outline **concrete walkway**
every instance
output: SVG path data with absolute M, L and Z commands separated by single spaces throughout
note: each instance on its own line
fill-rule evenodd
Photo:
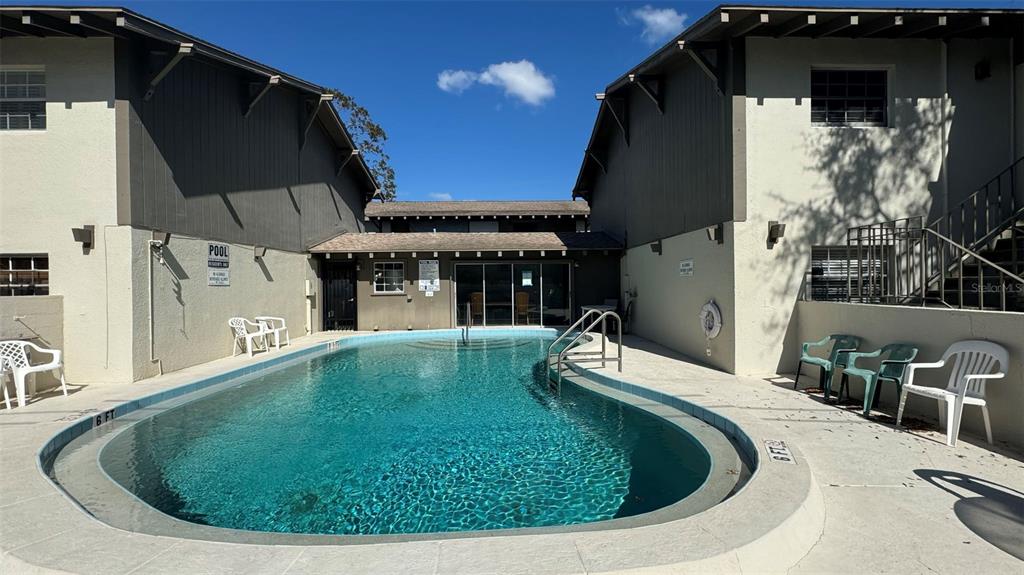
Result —
M 87 386 L 66 398 L 54 394 L 0 416 L 0 573 L 47 572 L 113 573 L 398 573 L 496 573 L 693 572 L 784 571 L 812 573 L 1024 573 L 1024 466 L 1019 455 L 988 450 L 972 437 L 949 449 L 938 432 L 905 432 L 821 402 L 817 397 L 793 390 L 789 378 L 754 379 L 730 376 L 698 365 L 641 339 L 627 338 L 623 375 L 610 368 L 594 370 L 680 397 L 729 417 L 746 430 L 759 446 L 764 438 L 785 440 L 798 456 L 796 468 L 764 461 L 760 470 L 741 493 L 702 514 L 664 525 L 602 532 L 509 537 L 489 537 L 374 545 L 306 547 L 212 543 L 125 533 L 88 518 L 38 473 L 35 452 L 55 432 L 88 413 L 245 364 L 249 358 L 225 359 L 135 384 Z M 802 478 L 806 500 L 788 523 L 755 541 L 741 540 L 759 520 L 792 503 L 786 478 Z M 297 350 L 338 336 L 293 339 Z
M 871 420 L 861 417 L 858 406 L 840 408 L 822 403 L 821 395 L 794 391 L 792 376 L 760 379 L 734 376 L 696 365 L 689 359 L 645 340 L 626 336 L 623 374 L 615 374 L 612 367 L 594 370 L 675 395 L 686 395 L 696 403 L 739 421 L 752 416 L 773 429 L 773 436 L 799 448 L 824 495 L 826 523 L 818 543 L 790 570 L 795 573 L 1001 573 L 1024 574 L 1024 461 L 1004 444 L 991 448 L 982 439 L 963 435 L 956 448 L 946 447 L 944 434 L 920 421 L 911 432 L 895 429 L 890 414 L 872 413 Z M 801 386 L 817 378 L 804 377 Z

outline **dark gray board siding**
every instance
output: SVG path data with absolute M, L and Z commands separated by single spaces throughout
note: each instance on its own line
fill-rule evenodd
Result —
M 335 176 L 340 156 L 336 146 L 315 120 L 300 153 L 304 94 L 276 86 L 259 101 L 248 118 L 243 118 L 248 82 L 255 79 L 196 57 L 185 57 L 161 82 L 148 102 L 142 98 L 151 73 L 142 44 L 117 43 L 117 66 L 130 71 L 118 74 L 117 99 L 130 102 L 128 126 L 130 168 L 129 213 L 118 215 L 121 223 L 209 239 L 301 252 L 312 244 L 346 231 L 361 231 L 365 190 L 352 175 L 357 163 L 350 163 L 339 178 Z
M 690 59 L 678 59 L 665 69 L 665 113 L 660 115 L 653 103 L 637 87 L 626 87 L 615 95 L 627 95 L 630 139 L 628 148 L 614 120 L 609 117 L 602 124 L 602 133 L 596 141 L 606 143 L 606 149 L 598 150 L 598 155 L 605 158 L 607 174 L 591 163 L 593 186 L 589 197 L 592 230 L 607 232 L 631 247 L 731 220 L 733 215 L 733 202 L 730 187 L 732 163 L 731 138 L 727 141 L 725 98 L 718 93 L 713 82 Z

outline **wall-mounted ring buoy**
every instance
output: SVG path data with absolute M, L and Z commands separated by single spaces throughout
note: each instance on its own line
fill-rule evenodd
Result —
M 702 306 L 699 316 L 702 328 L 707 339 L 713 339 L 719 335 L 723 324 L 721 311 L 714 300 L 710 300 Z

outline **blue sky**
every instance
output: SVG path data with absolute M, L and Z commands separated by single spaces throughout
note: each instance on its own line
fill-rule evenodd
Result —
M 569 199 L 597 108 L 593 95 L 678 32 L 718 4 L 714 2 L 399 2 L 152 2 L 128 2 L 123 5 L 194 35 L 313 82 L 337 88 L 355 97 L 389 133 L 388 149 L 397 175 L 398 200 L 456 199 Z M 981 6 L 970 2 L 898 2 L 845 0 L 840 2 L 818 1 L 809 5 Z M 993 1 L 986 6 L 1022 6 L 1022 1 Z

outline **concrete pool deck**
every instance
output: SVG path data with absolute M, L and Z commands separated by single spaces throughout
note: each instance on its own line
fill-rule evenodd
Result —
M 797 456 L 795 467 L 762 458 L 761 468 L 742 492 L 711 510 L 676 522 L 623 530 L 530 536 L 503 536 L 364 545 L 304 547 L 218 543 L 129 533 L 112 528 L 86 515 L 38 472 L 36 451 L 56 432 L 88 413 L 270 357 L 224 359 L 134 384 L 88 386 L 67 397 L 48 395 L 23 408 L 0 413 L 0 568 L 1 572 L 158 573 L 204 572 L 275 573 L 525 573 L 769 571 L 820 572 L 948 572 L 1021 573 L 1023 563 L 1010 552 L 1021 552 L 1024 464 L 1017 455 L 977 447 L 971 437 L 953 450 L 945 446 L 937 432 L 903 432 L 792 390 L 785 378 L 763 379 L 737 377 L 707 369 L 645 341 L 627 337 L 622 376 L 611 368 L 593 370 L 694 402 L 734 420 L 763 450 L 763 439 L 785 440 Z M 293 351 L 339 338 L 336 333 L 293 340 Z

